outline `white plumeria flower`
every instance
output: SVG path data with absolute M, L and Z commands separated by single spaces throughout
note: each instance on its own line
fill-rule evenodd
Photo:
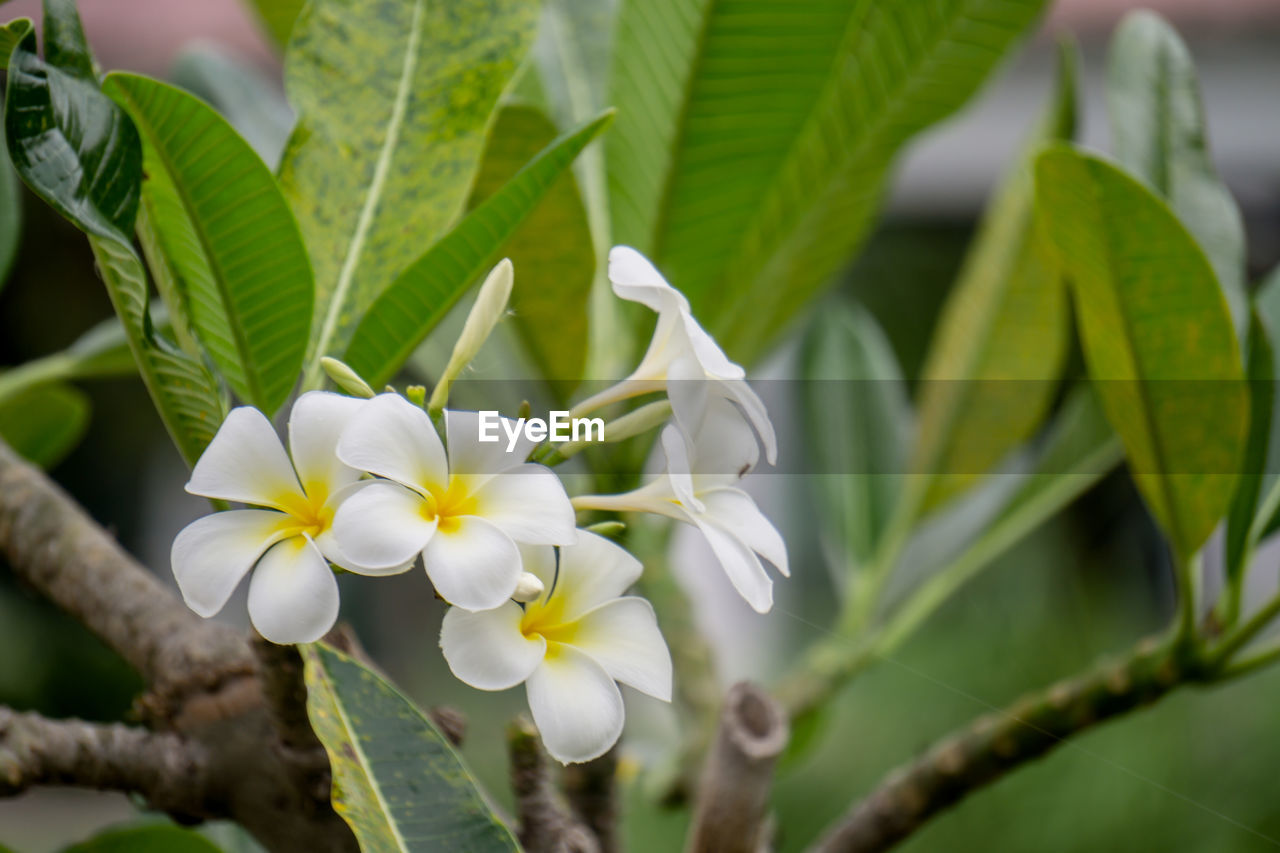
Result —
M 660 439 L 667 460 L 666 473 L 632 492 L 616 495 L 590 495 L 573 498 L 574 508 L 648 512 L 664 515 L 698 527 L 735 588 L 755 611 L 765 613 L 772 608 L 772 582 L 759 557 L 769 560 L 785 577 L 790 575 L 785 544 L 780 534 L 747 493 L 733 485 L 758 462 L 759 449 L 754 436 L 729 403 L 714 399 L 695 438 L 693 455 L 688 454 L 684 438 L 672 424 L 664 428 Z
M 651 605 L 640 597 L 619 597 L 641 576 L 641 563 L 614 542 L 582 530 L 575 545 L 560 548 L 558 567 L 552 547 L 523 547 L 525 568 L 542 580 L 546 592 L 523 608 L 511 601 L 493 610 L 474 613 L 452 607 L 445 615 L 439 641 L 452 672 L 463 682 L 482 690 L 504 690 L 525 682 L 529 707 L 549 753 L 562 763 L 584 762 L 601 756 L 619 739 L 624 723 L 623 701 L 615 680 L 663 701 L 671 701 L 672 662 Z
M 264 507 L 220 512 L 198 519 L 180 532 L 172 545 L 171 560 L 175 578 L 188 607 L 206 618 L 219 612 L 243 577 L 252 570 L 247 608 L 254 627 L 265 639 L 284 644 L 316 641 L 332 627 L 339 611 L 339 592 L 329 561 L 359 572 L 341 552 L 334 537 L 332 521 L 341 502 L 360 488 L 361 472 L 343 465 L 334 454 L 339 436 L 364 401 L 316 390 L 299 396 L 291 411 L 288 427 L 292 463 L 268 419 L 254 407 L 240 407 L 231 411 L 194 468 L 186 490 L 192 494 Z
M 776 436 L 765 406 L 746 381 L 744 369 L 730 360 L 716 342 L 693 317 L 687 299 L 669 284 L 645 257 L 631 247 L 617 246 L 610 251 L 608 273 L 615 294 L 623 299 L 643 304 L 658 314 L 655 330 L 647 351 L 640 364 L 626 380 L 592 397 L 575 407 L 575 412 L 583 412 L 639 394 L 664 388 L 670 400 L 676 420 L 690 448 L 704 420 L 710 400 L 718 398 L 729 400 L 739 405 L 763 443 L 769 464 L 776 463 L 777 445 Z
M 524 438 L 509 452 L 506 442 L 480 442 L 477 412 L 445 411 L 447 454 L 427 413 L 397 394 L 384 394 L 367 401 L 343 434 L 336 451 L 343 463 L 383 478 L 368 485 L 341 506 L 333 524 L 342 549 L 368 573 L 400 571 L 420 553 L 428 575 L 440 596 L 450 603 L 472 611 L 497 607 L 514 595 L 522 573 L 518 544 L 567 545 L 576 539 L 574 512 L 559 478 L 546 466 L 524 463 L 535 444 Z

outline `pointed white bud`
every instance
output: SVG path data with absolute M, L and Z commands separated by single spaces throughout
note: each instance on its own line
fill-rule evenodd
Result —
M 347 364 L 335 358 L 326 356 L 321 358 L 320 363 L 324 371 L 337 386 L 353 396 L 364 398 L 373 398 L 375 394 L 371 387 Z
M 513 265 L 510 260 L 504 258 L 494 268 L 482 284 L 447 364 L 431 396 L 428 409 L 436 411 L 444 408 L 448 398 L 449 386 L 478 353 L 506 309 L 514 281 Z

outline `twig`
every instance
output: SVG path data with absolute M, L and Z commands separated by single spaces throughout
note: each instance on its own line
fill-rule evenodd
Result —
M 600 848 L 593 835 L 564 808 L 549 778 L 546 759 L 536 730 L 528 719 L 521 716 L 508 727 L 507 735 L 512 778 L 519 827 L 518 836 L 521 844 L 528 853 L 599 853 Z
M 190 820 L 229 816 L 212 809 L 202 796 L 209 773 L 208 753 L 203 746 L 175 734 L 157 733 L 118 724 L 103 725 L 74 720 L 54 721 L 32 713 L 19 713 L 0 707 L 0 796 L 14 796 L 35 785 L 62 785 L 130 792 L 144 796 L 153 807 Z
M 188 610 L 148 572 L 135 561 L 62 490 L 0 441 L 0 549 L 18 577 L 83 623 L 154 684 L 167 691 L 193 682 L 205 690 L 232 675 L 249 673 L 253 664 L 244 637 L 219 623 L 203 621 Z
M 891 774 L 877 789 L 850 810 L 814 847 L 818 853 L 871 853 L 886 850 L 905 839 L 932 817 L 996 780 L 1012 769 L 1043 755 L 1085 729 L 1154 702 L 1181 684 L 1213 678 L 1211 672 L 1179 666 L 1175 645 L 1147 639 L 1129 657 L 1024 698 L 1007 709 L 983 717 L 961 731 L 937 743 L 921 758 Z
M 788 741 L 789 728 L 781 706 L 759 688 L 744 681 L 732 687 L 726 696 L 717 735 L 704 769 L 687 849 L 693 853 L 757 853 L 768 846 L 767 809 L 775 762 Z
M 617 853 L 621 848 L 617 830 L 618 810 L 616 798 L 617 746 L 602 756 L 590 762 L 565 766 L 561 776 L 561 787 L 574 813 L 595 835 L 602 853 Z

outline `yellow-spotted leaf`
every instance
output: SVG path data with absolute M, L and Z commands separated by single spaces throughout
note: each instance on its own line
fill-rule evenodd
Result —
M 613 112 L 607 112 L 573 131 L 555 139 L 500 188 L 482 202 L 381 294 L 362 319 L 342 359 L 375 388 L 386 384 L 468 287 L 498 259 L 498 252 L 570 166 L 576 156 L 611 122 Z M 517 283 L 522 275 L 518 266 L 515 272 Z
M 319 356 L 341 354 L 368 306 L 461 216 L 484 146 L 485 132 L 498 99 L 517 70 L 533 38 L 539 6 L 534 0 L 314 0 L 306 4 L 294 25 L 285 63 L 286 90 L 299 118 L 283 157 L 280 173 L 285 194 L 299 222 L 316 277 L 316 300 L 306 383 L 314 387 L 322 381 Z
M 323 644 L 302 647 L 308 692 L 307 703 L 312 726 L 329 754 L 333 777 L 332 801 L 335 811 L 351 826 L 364 853 L 421 853 L 446 850 L 467 853 L 519 850 L 515 840 L 490 807 L 461 759 L 427 717 L 385 680 L 349 657 Z
M 1059 144 L 1041 153 L 1036 164 L 1037 211 L 1048 241 L 1071 280 L 1087 364 L 1107 416 L 1124 443 L 1133 476 L 1147 504 L 1177 552 L 1187 558 L 1198 550 L 1228 509 L 1238 476 L 1249 422 L 1248 389 L 1229 310 L 1213 270 L 1196 241 L 1170 209 L 1149 187 L 1108 160 Z

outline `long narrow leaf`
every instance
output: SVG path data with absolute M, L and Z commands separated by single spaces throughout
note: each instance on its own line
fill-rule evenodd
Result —
M 877 210 L 891 161 L 906 140 L 964 104 L 1045 5 L 1044 0 L 816 0 L 762 4 L 751 0 L 625 0 L 620 11 L 610 102 L 620 109 L 619 127 L 608 139 L 607 158 L 614 239 L 648 252 L 671 281 L 689 296 L 695 313 L 739 361 L 759 356 L 778 332 L 862 243 Z
M 103 89 L 130 112 L 148 147 L 148 176 L 143 192 L 156 194 L 157 215 L 155 221 L 162 242 L 180 277 L 195 330 L 236 395 L 269 414 L 285 401 L 297 379 L 307 344 L 314 290 L 308 258 L 298 228 L 271 173 L 246 142 L 212 108 L 177 88 L 138 75 L 114 73 L 107 77 Z
M 534 158 L 507 183 L 473 210 L 451 231 L 403 273 L 374 303 L 361 321 L 343 359 L 376 388 L 387 382 L 473 281 L 495 260 L 494 256 L 568 167 L 579 152 L 607 126 L 613 115 L 611 110 L 571 133 L 561 136 Z
M 913 479 L 913 488 L 920 492 L 922 514 L 967 489 L 1036 431 L 1052 403 L 1067 353 L 1069 322 L 1065 280 L 1035 234 L 1032 162 L 1040 147 L 1050 140 L 1071 140 L 1076 126 L 1075 48 L 1065 46 L 1060 55 L 1059 84 L 1036 128 L 988 208 L 943 311 L 926 361 L 921 391 L 919 440 L 912 469 L 929 477 Z

